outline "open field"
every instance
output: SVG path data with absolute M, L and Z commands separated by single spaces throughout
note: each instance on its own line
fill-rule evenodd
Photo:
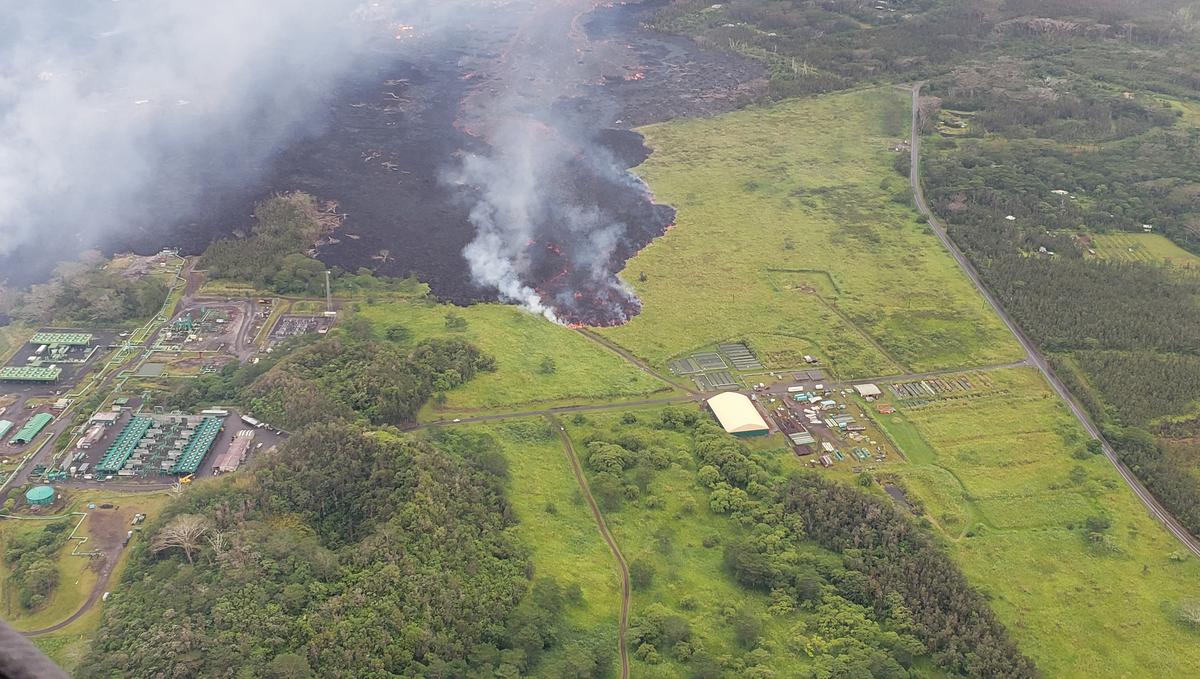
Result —
M 671 387 L 636 368 L 614 353 L 585 338 L 578 333 L 511 306 L 488 304 L 460 307 L 420 302 L 390 302 L 373 305 L 363 304 L 359 313 L 373 323 L 381 334 L 394 325 L 402 325 L 410 331 L 415 341 L 432 337 L 462 337 L 496 359 L 498 369 L 492 373 L 480 374 L 466 384 L 448 393 L 446 403 L 439 407 L 427 406 L 421 419 L 432 419 L 446 414 L 575 400 L 619 399 L 669 391 Z M 466 321 L 466 328 L 452 330 L 447 327 L 447 314 L 454 314 Z M 552 369 L 546 370 L 547 359 Z
M 554 577 L 563 587 L 576 582 L 582 591 L 582 605 L 569 605 L 566 611 L 571 635 L 560 640 L 559 650 L 581 637 L 600 639 L 615 652 L 621 592 L 617 568 L 598 532 L 587 505 L 583 501 L 558 436 L 551 432 L 546 420 L 537 418 L 487 426 L 473 425 L 465 431 L 493 436 L 510 465 L 511 481 L 508 495 L 520 520 L 515 529 L 520 541 L 531 548 L 535 577 Z M 539 664 L 543 671 L 553 666 L 552 661 Z
M 62 518 L 29 520 L 11 519 L 0 521 L 0 551 L 12 536 L 22 533 L 39 531 L 48 523 L 58 520 L 68 524 L 67 533 L 79 522 L 81 516 L 70 512 L 89 512 L 74 539 L 70 540 L 60 549 L 56 563 L 59 575 L 58 584 L 45 605 L 32 612 L 21 611 L 14 592 L 9 592 L 7 567 L 0 562 L 0 581 L 3 585 L 3 615 L 6 622 L 21 631 L 42 629 L 60 622 L 79 610 L 93 590 L 99 576 L 86 556 L 71 555 L 73 550 L 85 552 L 102 547 L 93 531 L 101 520 L 107 541 L 118 540 L 129 527 L 129 520 L 138 512 L 152 514 L 160 509 L 167 499 L 165 493 L 135 494 L 106 492 L 102 489 L 91 489 L 71 495 L 68 507 L 57 515 Z M 112 503 L 115 509 L 86 510 L 87 503 Z
M 26 341 L 34 330 L 22 324 L 16 322 L 6 325 L 0 327 L 0 365 L 6 363 L 16 350 L 20 348 Z
M 1185 552 L 1147 513 L 1102 456 L 1074 457 L 1086 445 L 1085 435 L 1033 368 L 990 372 L 996 390 L 990 395 L 964 401 L 941 401 L 911 408 L 900 402 L 898 414 L 875 416 L 908 453 L 910 464 L 891 467 L 947 538 L 951 551 L 975 586 L 991 597 L 992 607 L 1047 676 L 1183 676 L 1200 664 L 1196 633 L 1181 626 L 1174 617 L 1179 603 L 1194 596 L 1200 561 L 1171 559 L 1172 552 Z M 1090 540 L 1082 525 L 1089 517 L 1107 517 L 1112 524 L 1097 541 Z
M 654 364 L 717 341 L 745 339 L 771 367 L 793 367 L 805 352 L 822 357 L 842 378 L 1008 362 L 1022 357 L 1018 347 L 928 229 L 914 222 L 904 179 L 893 170 L 894 145 L 907 134 L 908 103 L 904 94 L 886 88 L 795 101 L 713 118 L 655 125 L 642 130 L 655 153 L 638 169 L 660 200 L 678 208 L 677 225 L 628 262 L 624 273 L 644 302 L 643 312 L 626 325 L 600 331 Z
M 1123 233 L 1114 233 L 1098 234 L 1091 237 L 1093 248 L 1099 258 L 1115 261 L 1125 261 L 1181 268 L 1200 269 L 1200 258 L 1180 247 L 1163 235 L 1152 233 Z
M 3 619 L 17 630 L 25 631 L 43 628 L 61 621 L 79 609 L 90 593 L 97 579 L 97 574 L 89 568 L 89 558 L 70 555 L 77 542 L 69 541 L 59 551 L 56 563 L 58 574 L 58 582 L 45 604 L 33 611 L 26 611 L 20 605 L 16 592 L 10 585 L 10 571 L 7 564 L 0 564 L 0 585 Z M 7 549 L 8 541 L 18 535 L 40 532 L 52 520 L 19 520 L 7 519 L 0 523 L 0 550 Z M 57 520 L 67 524 L 66 533 L 79 521 L 79 516 L 67 516 Z
M 689 621 L 693 636 L 709 656 L 738 656 L 746 651 L 739 645 L 727 616 L 733 609 L 749 609 L 763 622 L 761 648 L 770 651 L 766 665 L 780 676 L 791 676 L 808 664 L 808 657 L 792 643 L 797 626 L 810 618 L 800 611 L 767 613 L 772 600 L 764 593 L 747 589 L 734 582 L 723 562 L 723 546 L 746 532 L 730 518 L 713 513 L 708 506 L 708 490 L 696 480 L 697 464 L 690 449 L 690 435 L 646 426 L 659 418 L 659 409 L 629 410 L 639 419 L 637 424 L 622 424 L 623 413 L 591 414 L 579 421 L 565 420 L 565 425 L 580 455 L 586 455 L 585 437 L 591 434 L 640 437 L 649 447 L 667 450 L 672 462 L 667 468 L 656 471 L 636 500 L 623 502 L 619 509 L 605 512 L 605 518 L 628 563 L 645 562 L 653 567 L 654 575 L 649 587 L 639 589 L 635 582 L 630 617 L 632 629 L 651 607 L 661 606 Z M 686 678 L 694 668 L 673 658 L 668 649 L 660 649 L 661 663 L 649 664 L 636 657 L 636 645 L 630 645 L 632 677 Z M 786 449 L 775 449 L 781 472 L 800 468 L 801 462 Z M 814 546 L 813 554 L 823 553 Z

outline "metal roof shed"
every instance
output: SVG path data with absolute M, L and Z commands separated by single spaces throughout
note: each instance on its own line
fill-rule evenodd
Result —
M 707 400 L 707 405 L 727 432 L 739 436 L 749 436 L 766 434 L 769 430 L 768 426 L 751 401 L 746 395 L 735 392 L 724 392 Z
M 853 386 L 861 397 L 870 400 L 877 398 L 882 395 L 882 392 L 878 386 L 874 384 L 862 384 Z

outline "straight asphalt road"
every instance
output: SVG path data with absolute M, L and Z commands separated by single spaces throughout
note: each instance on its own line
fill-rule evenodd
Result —
M 1028 362 L 1037 367 L 1043 376 L 1088 433 L 1100 442 L 1104 453 L 1123 479 L 1155 518 L 1159 521 L 1195 555 L 1200 556 L 1200 542 L 1161 505 L 1118 457 L 1113 447 L 1055 374 L 1042 355 L 1023 331 L 1009 316 L 983 283 L 978 273 L 962 252 L 948 236 L 944 227 L 931 212 L 924 197 L 920 176 L 920 137 L 918 133 L 919 93 L 923 83 L 917 83 L 911 87 L 912 106 L 910 179 L 917 208 L 928 221 L 929 226 L 996 313 L 1020 343 L 1026 354 Z

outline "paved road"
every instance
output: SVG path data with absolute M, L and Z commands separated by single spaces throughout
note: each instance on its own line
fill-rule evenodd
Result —
M 1028 337 L 1005 311 L 983 283 L 978 273 L 961 251 L 948 236 L 943 226 L 932 213 L 927 204 L 920 179 L 920 138 L 918 132 L 918 106 L 920 89 L 923 83 L 917 83 L 912 88 L 912 113 L 910 179 L 918 211 L 928 219 L 928 224 L 989 304 L 1017 339 L 1026 353 L 1028 362 L 1036 366 L 1050 385 L 1089 434 L 1101 442 L 1103 452 L 1124 480 L 1151 513 L 1158 520 L 1195 555 L 1200 556 L 1200 541 L 1182 526 L 1149 492 L 1119 458 L 1111 445 L 1102 435 L 1099 429 L 1073 397 Z
M 629 679 L 630 673 L 627 644 L 627 634 L 631 593 L 631 583 L 627 564 L 615 540 L 609 530 L 602 514 L 591 493 L 573 445 L 560 421 L 551 414 L 547 418 L 552 428 L 557 429 L 578 485 L 591 511 L 601 536 L 608 546 L 617 564 L 622 582 L 622 596 L 618 635 L 619 654 L 621 666 L 621 679 Z
M 108 591 L 108 584 L 116 563 L 124 549 L 124 545 L 118 545 L 114 554 L 105 554 L 106 560 L 103 569 L 88 598 L 80 608 L 67 618 L 51 626 L 41 629 L 21 633 L 27 637 L 33 637 L 51 633 L 59 630 L 71 624 L 90 610 L 101 598 L 104 592 Z

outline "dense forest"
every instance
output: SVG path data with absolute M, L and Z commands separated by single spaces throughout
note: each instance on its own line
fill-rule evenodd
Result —
M 247 238 L 220 239 L 209 246 L 200 258 L 198 268 L 208 270 L 210 277 L 251 283 L 262 290 L 272 290 L 281 294 L 320 294 L 324 289 L 324 265 L 309 255 L 319 239 L 337 225 L 338 217 L 321 207 L 311 195 L 296 192 L 274 196 L 257 204 L 254 213 L 255 221 Z
M 423 404 L 474 377 L 478 372 L 495 370 L 494 360 L 460 339 L 428 339 L 411 346 L 376 338 L 370 324 L 352 318 L 345 321 L 339 331 L 319 340 L 301 340 L 296 344 L 280 348 L 269 358 L 256 364 L 228 364 L 218 372 L 183 383 L 168 399 L 168 405 L 184 410 L 214 404 L 245 403 L 253 414 L 288 430 L 298 430 L 309 423 L 358 420 L 377 425 L 403 425 L 412 421 Z
M 659 503 L 648 491 L 655 474 L 681 460 L 647 428 L 686 433 L 691 445 L 696 482 L 708 490 L 709 509 L 740 527 L 740 537 L 720 545 L 728 574 L 744 588 L 770 594 L 777 608 L 803 611 L 806 638 L 794 640 L 808 650 L 809 676 L 909 677 L 917 659 L 928 658 L 948 673 L 985 677 L 1026 677 L 1038 674 L 1029 659 L 1021 655 L 984 600 L 925 532 L 886 499 L 806 473 L 786 478 L 775 455 L 754 452 L 693 409 L 669 408 L 647 426 L 628 414 L 614 430 L 589 433 L 583 440 L 591 490 L 606 511 L 619 513 L 627 501 L 654 508 Z M 658 656 L 669 654 L 705 677 L 712 659 L 691 648 L 688 616 L 663 607 L 653 607 L 632 621 L 631 644 L 636 656 L 653 665 Z M 755 648 L 754 625 L 742 626 L 736 615 L 731 619 L 745 648 Z M 765 676 L 748 664 L 739 676 Z M 636 560 L 629 566 L 636 590 L 639 576 Z
M 403 676 L 446 677 L 517 677 L 528 671 L 555 642 L 554 628 L 564 608 L 572 605 L 570 583 L 531 578 L 528 556 L 507 530 L 514 520 L 504 496 L 502 471 L 475 458 L 457 456 L 420 441 L 338 423 L 312 425 L 247 474 L 196 487 L 167 510 L 135 548 L 118 597 L 110 603 L 91 655 L 81 666 L 81 677 L 167 676 L 326 677 Z M 597 664 L 591 648 L 575 649 L 564 662 Z
M 175 403 L 243 402 L 296 431 L 279 450 L 256 462 L 248 472 L 193 487 L 146 530 L 135 546 L 118 596 L 110 603 L 90 657 L 81 665 L 80 676 L 362 677 L 367 676 L 514 677 L 527 675 L 558 642 L 557 628 L 567 607 L 579 604 L 579 586 L 535 576 L 525 550 L 508 529 L 517 521 L 506 499 L 507 470 L 502 458 L 486 440 L 472 448 L 432 443 L 401 434 L 387 425 L 407 422 L 432 394 L 456 386 L 490 365 L 490 359 L 462 341 L 426 341 L 410 346 L 374 339 L 370 326 L 350 320 L 331 336 L 287 346 L 259 365 L 236 365 L 197 380 L 173 395 Z M 550 676 L 607 676 L 613 665 L 614 649 L 584 639 L 556 653 Z
M 16 603 L 26 610 L 36 610 L 45 604 L 58 584 L 59 576 L 58 565 L 59 553 L 66 543 L 71 525 L 65 521 L 54 521 L 47 524 L 39 530 L 14 535 L 5 545 L 3 558 L 9 574 L 6 584 L 15 595 Z
M 1086 59 L 1111 81 L 1132 80 L 1164 88 L 1200 86 L 1200 65 L 1188 57 L 1196 21 L 1184 0 L 1154 0 L 1149 2 L 1064 0 L 1004 0 L 998 3 L 981 3 L 974 0 L 820 0 L 736 0 L 716 4 L 702 0 L 672 0 L 653 17 L 652 25 L 661 30 L 692 36 L 702 44 L 733 51 L 764 62 L 771 71 L 771 96 L 782 97 L 844 89 L 867 82 L 881 83 L 927 79 L 943 74 L 954 66 L 973 59 L 992 61 L 1008 56 L 1044 59 L 1047 53 L 1089 52 Z M 1152 54 L 1139 53 L 1137 67 L 1155 66 L 1151 73 L 1139 80 L 1124 57 L 1131 50 L 1154 50 Z

